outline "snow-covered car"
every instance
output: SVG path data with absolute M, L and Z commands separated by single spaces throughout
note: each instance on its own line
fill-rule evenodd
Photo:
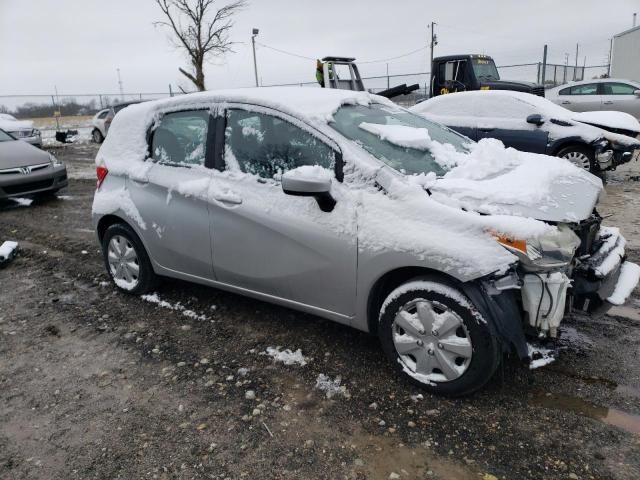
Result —
M 0 129 L 0 199 L 21 196 L 50 196 L 68 185 L 66 168 L 63 162 L 56 158 L 51 154 L 19 140 Z
M 629 113 L 636 118 L 640 119 L 640 82 L 624 79 L 604 78 L 602 79 L 593 79 L 575 82 L 559 86 L 546 91 L 546 97 L 553 102 L 562 106 L 572 111 L 579 112 L 605 110 L 611 110 Z
M 380 336 L 383 349 L 398 373 L 433 392 L 460 396 L 481 388 L 494 374 L 505 352 L 514 351 L 523 359 L 529 358 L 527 338 L 557 337 L 564 314 L 573 305 L 592 313 L 602 313 L 614 304 L 623 305 L 638 282 L 640 267 L 625 260 L 625 240 L 616 228 L 603 226 L 595 207 L 603 187 L 600 179 L 564 160 L 507 149 L 493 138 L 474 142 L 441 125 L 417 116 L 381 97 L 364 92 L 296 87 L 248 89 L 197 93 L 132 106 L 118 113 L 96 158 L 98 184 L 91 212 L 108 274 L 118 289 L 134 294 L 153 291 L 161 275 L 208 285 L 311 313 Z
M 40 130 L 33 127 L 33 122 L 29 120 L 18 120 L 12 115 L 5 113 L 0 113 L 0 128 L 14 137 L 20 140 L 22 140 L 39 148 L 42 148 L 42 139 Z
M 109 114 L 111 109 L 107 108 L 100 111 L 93 117 L 92 122 L 93 129 L 91 134 L 92 140 L 96 143 L 102 143 L 106 137 L 107 129 L 106 120 Z
M 471 91 L 439 96 L 420 103 L 411 108 L 412 112 L 445 125 L 476 141 L 486 138 L 495 138 L 503 142 L 505 146 L 528 152 L 545 154 L 564 158 L 594 173 L 611 170 L 638 157 L 640 150 L 640 140 L 611 132 L 622 125 L 640 130 L 638 121 L 624 113 L 616 112 L 593 112 L 577 114 L 557 105 L 542 97 L 520 92 L 502 91 Z

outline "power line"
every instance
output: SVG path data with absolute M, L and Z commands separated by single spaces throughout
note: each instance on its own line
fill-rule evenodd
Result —
M 428 48 L 426 45 L 420 48 L 400 55 L 383 59 L 372 60 L 364 61 L 358 61 L 358 64 L 363 64 L 382 63 L 406 57 L 415 54 Z M 315 60 L 317 59 L 308 56 L 302 55 L 284 50 L 256 41 L 256 44 L 283 54 L 307 60 Z

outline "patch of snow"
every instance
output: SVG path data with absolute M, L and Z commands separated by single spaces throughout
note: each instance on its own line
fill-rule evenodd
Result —
M 117 189 L 111 190 L 100 189 L 95 193 L 92 208 L 92 213 L 105 215 L 116 213 L 119 209 L 129 218 L 136 222 L 141 229 L 146 230 L 146 225 L 126 188 L 122 187 Z
M 273 358 L 275 361 L 283 363 L 286 365 L 292 365 L 296 364 L 302 366 L 306 365 L 308 363 L 308 359 L 304 357 L 300 349 L 296 350 L 295 352 L 290 350 L 291 349 L 280 350 L 280 347 L 267 347 L 266 351 L 263 353 Z
M 429 150 L 432 144 L 432 141 L 426 128 L 419 128 L 402 125 L 386 125 L 363 122 L 358 127 L 373 134 L 384 140 L 396 145 L 407 148 L 411 148 L 421 150 Z
M 640 280 L 640 266 L 634 263 L 626 261 L 622 264 L 619 277 L 614 292 L 606 300 L 614 305 L 620 306 L 624 304 L 638 284 Z
M 322 373 L 318 375 L 316 381 L 315 388 L 325 392 L 326 398 L 330 399 L 335 396 L 338 395 L 344 396 L 346 398 L 350 398 L 350 394 L 345 386 L 341 384 L 341 376 L 337 376 L 334 380 Z
M 0 246 L 0 261 L 5 261 L 9 259 L 9 258 L 18 247 L 18 242 L 14 241 L 4 241 Z
M 124 279 L 118 278 L 113 278 L 114 283 L 120 288 L 126 290 L 131 290 L 136 287 L 136 282 L 134 281 L 129 282 Z
M 528 355 L 530 359 L 529 368 L 532 369 L 536 369 L 548 365 L 556 360 L 553 350 L 543 347 L 527 344 L 528 351 Z
M 631 130 L 629 131 L 640 132 L 640 122 L 633 116 L 625 112 L 613 111 L 591 111 L 587 112 L 573 112 L 572 116 L 575 120 L 587 123 L 604 126 L 616 129 Z
M 29 198 L 13 197 L 9 199 L 21 206 L 29 206 L 33 203 L 33 199 Z
M 164 300 L 159 297 L 157 293 L 147 294 L 141 296 L 142 299 L 148 302 L 157 304 L 160 307 L 179 312 L 183 315 L 187 317 L 195 320 L 204 321 L 208 320 L 208 317 L 204 315 L 198 314 L 192 310 L 188 309 L 179 302 L 173 304 Z

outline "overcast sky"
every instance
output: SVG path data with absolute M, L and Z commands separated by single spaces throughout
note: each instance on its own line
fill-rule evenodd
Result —
M 543 44 L 549 44 L 549 62 L 564 63 L 564 52 L 570 53 L 570 64 L 575 62 L 575 44 L 580 43 L 579 63 L 600 64 L 605 63 L 611 36 L 631 27 L 633 11 L 640 13 L 640 0 L 464 0 L 452 1 L 406 0 L 385 1 L 367 0 L 252 0 L 237 17 L 232 37 L 238 42 L 233 53 L 209 63 L 206 69 L 207 89 L 250 86 L 254 83 L 250 36 L 252 27 L 260 28 L 258 42 L 305 56 L 351 55 L 362 61 L 382 59 L 403 54 L 427 45 L 427 25 L 434 20 L 439 41 L 434 54 L 483 53 L 491 55 L 498 65 L 541 61 Z M 169 84 L 189 86 L 176 69 L 186 65 L 185 57 L 168 41 L 169 32 L 154 26 L 153 22 L 161 19 L 161 13 L 153 0 L 0 0 L 0 94 L 50 94 L 56 85 L 60 93 L 117 93 L 118 89 L 116 68 L 120 68 L 125 92 L 165 92 Z M 314 80 L 314 63 L 260 47 L 257 53 L 260 78 L 263 84 Z M 389 63 L 390 73 L 427 71 L 429 51 L 423 51 Z M 387 65 L 383 63 L 360 64 L 362 76 L 384 74 Z

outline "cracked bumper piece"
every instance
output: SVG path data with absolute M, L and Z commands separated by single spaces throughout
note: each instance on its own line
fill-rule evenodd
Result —
M 599 245 L 596 251 L 577 268 L 574 275 L 573 291 L 575 307 L 595 315 L 603 315 L 613 305 L 623 305 L 639 281 L 640 267 L 630 262 L 625 261 L 626 255 L 625 251 L 626 241 L 617 228 L 601 227 L 599 231 L 597 241 Z

